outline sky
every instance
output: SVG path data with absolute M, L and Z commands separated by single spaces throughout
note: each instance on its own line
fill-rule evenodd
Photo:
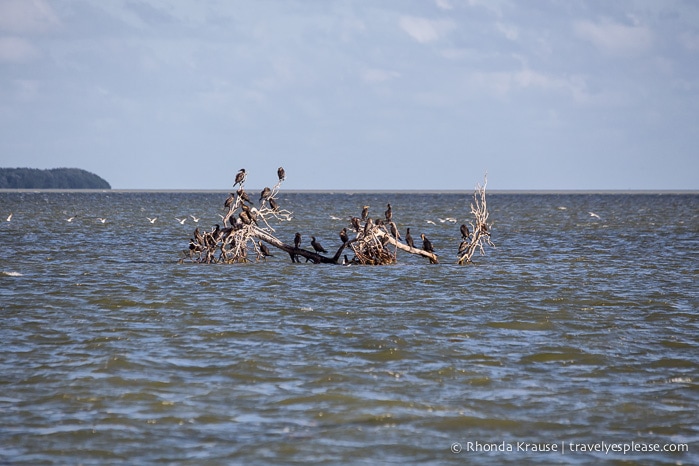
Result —
M 517 190 L 699 190 L 699 1 L 455 0 L 276 0 L 99 0 L 0 0 L 0 167 L 83 168 L 104 177 L 114 189 L 231 189 L 237 170 L 246 168 L 248 188 L 274 184 L 278 165 L 286 169 L 285 189 L 358 190 L 471 190 L 487 175 L 488 189 Z

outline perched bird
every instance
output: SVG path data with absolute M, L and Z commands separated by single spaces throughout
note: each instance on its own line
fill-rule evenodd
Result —
M 285 172 L 284 168 L 280 166 L 277 171 L 278 177 L 280 182 L 284 180 L 285 180 Z
M 387 210 L 385 211 L 385 215 L 386 221 L 390 222 L 392 219 L 392 208 L 390 203 L 388 203 L 387 206 Z
M 297 249 L 299 249 L 301 245 L 301 234 L 297 232 L 295 235 L 294 240 L 294 247 Z
M 152 225 L 153 224 L 154 224 L 157 219 L 157 217 L 152 218 L 146 217 Z
M 351 220 L 351 224 L 354 229 L 354 230 L 358 232 L 361 228 L 360 222 L 359 218 L 355 217 L 352 217 Z
M 275 212 L 279 210 L 279 206 L 275 199 L 274 198 L 270 198 L 269 200 L 270 208 Z
M 371 219 L 369 217 L 366 222 L 364 228 L 364 235 L 368 235 L 371 231 L 373 227 L 373 223 Z
M 252 203 L 249 197 L 243 188 L 242 187 L 236 191 L 238 196 L 241 200 L 251 204 Z
M 215 224 L 215 226 L 211 233 L 212 236 L 214 240 L 218 240 L 219 235 L 220 231 L 220 226 L 219 224 Z
M 260 251 L 263 257 L 268 257 L 273 256 L 270 252 L 266 245 L 261 241 L 259 241 L 259 245 Z
M 259 201 L 260 200 L 261 202 L 263 199 L 267 199 L 269 198 L 271 194 L 271 189 L 268 187 L 266 187 L 262 190 Z
M 432 244 L 429 239 L 424 235 L 426 234 L 421 234 L 421 238 L 423 241 L 423 250 L 428 251 L 426 252 L 434 253 L 434 250 Z
M 362 211 L 361 216 L 361 220 L 363 221 L 367 219 L 369 207 L 368 205 L 364 205 Z
M 252 222 L 251 218 L 248 212 L 250 211 L 242 210 L 239 214 L 239 218 L 242 222 L 242 223 L 246 225 L 250 225 Z
M 323 253 L 327 253 L 327 250 L 324 249 L 322 245 L 318 242 L 314 236 L 312 236 L 311 244 L 315 251 L 318 253 L 322 252 Z
M 246 172 L 244 168 L 243 168 L 239 170 L 239 171 L 236 175 L 234 185 L 232 186 L 241 185 L 241 187 L 246 178 Z
M 392 235 L 395 239 L 399 239 L 401 238 L 396 226 L 396 225 L 394 222 L 390 222 L 390 230 Z
M 411 248 L 415 248 L 415 245 L 412 237 L 410 233 L 410 228 L 407 228 L 405 240 L 407 245 L 411 247 Z
M 230 193 L 228 197 L 226 199 L 224 203 L 224 208 L 230 208 L 234 201 L 234 193 Z
M 461 236 L 462 234 L 462 239 L 467 240 L 470 236 L 470 232 L 468 227 L 464 224 L 462 224 L 460 228 Z
M 347 234 L 347 230 L 348 229 L 344 228 L 340 231 L 340 237 L 343 244 L 348 242 L 349 240 L 349 238 Z
M 470 243 L 467 241 L 462 241 L 459 246 L 458 253 L 460 255 L 468 250 Z
M 181 219 L 180 218 L 176 218 L 176 219 L 180 224 L 184 224 L 186 220 L 186 217 Z

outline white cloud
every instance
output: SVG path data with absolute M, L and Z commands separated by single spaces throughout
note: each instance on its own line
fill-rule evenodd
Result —
M 27 40 L 17 37 L 0 37 L 0 62 L 13 63 L 18 63 L 30 61 L 38 55 L 38 52 L 34 46 Z
M 0 2 L 0 31 L 6 31 L 16 33 L 29 33 L 44 32 L 52 29 L 59 24 L 59 19 L 49 4 L 42 0 L 4 0 Z
M 648 49 L 652 43 L 653 38 L 652 32 L 647 28 L 639 25 L 637 21 L 634 21 L 634 25 L 626 25 L 614 22 L 608 19 L 604 19 L 598 22 L 579 21 L 574 24 L 574 31 L 579 37 L 592 43 L 602 51 L 614 55 L 621 55 L 636 54 L 644 51 Z
M 402 16 L 400 19 L 400 25 L 403 30 L 419 43 L 428 43 L 436 41 L 443 37 L 455 27 L 454 22 L 447 20 L 431 20 L 426 18 L 410 16 Z

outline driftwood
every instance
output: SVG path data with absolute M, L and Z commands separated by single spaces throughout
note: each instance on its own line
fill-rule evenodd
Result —
M 349 224 L 341 233 L 342 244 L 332 256 L 320 253 L 328 253 L 313 240 L 314 252 L 300 247 L 300 233 L 294 245 L 287 244 L 276 237 L 270 222 L 291 221 L 293 215 L 291 211 L 279 209 L 276 199 L 286 175 L 282 167 L 277 171 L 279 180 L 273 188 L 265 188 L 256 203 L 244 189 L 246 170 L 240 169 L 235 180 L 236 192 L 230 193 L 224 204 L 225 214 L 221 215 L 223 226 L 217 225 L 212 231 L 202 232 L 197 228 L 189 242 L 189 249 L 183 253 L 180 263 L 188 257 L 191 261 L 201 263 L 240 263 L 263 260 L 272 255 L 266 245 L 288 254 L 292 262 L 300 262 L 302 257 L 306 262 L 332 264 L 386 265 L 396 263 L 398 250 L 427 258 L 433 264 L 439 263 L 438 257 L 433 250 L 428 239 L 422 236 L 423 248 L 413 247 L 400 241 L 397 227 L 394 222 L 390 203 L 383 219 L 371 220 L 367 215 L 367 205 L 359 217 L 349 217 Z M 471 212 L 475 217 L 475 223 L 471 223 L 473 235 L 461 236 L 463 240 L 459 248 L 458 264 L 469 263 L 475 251 L 479 250 L 484 254 L 483 243 L 491 245 L 484 184 L 478 186 L 474 197 L 476 203 L 471 205 Z
M 474 253 L 479 250 L 482 255 L 485 255 L 484 243 L 494 248 L 494 244 L 491 241 L 491 235 L 490 231 L 492 226 L 488 221 L 489 214 L 487 209 L 486 196 L 487 177 L 482 185 L 477 185 L 474 195 L 474 203 L 471 203 L 471 212 L 475 218 L 475 223 L 470 222 L 472 235 L 462 235 L 462 241 L 459 247 L 458 256 L 458 264 L 470 263 Z

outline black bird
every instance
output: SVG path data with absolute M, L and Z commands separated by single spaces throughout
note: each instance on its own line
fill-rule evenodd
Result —
M 392 208 L 390 203 L 388 203 L 387 206 L 387 210 L 385 211 L 385 215 L 386 221 L 390 222 L 392 219 Z
M 390 222 L 390 230 L 393 237 L 398 240 L 399 238 L 400 240 L 400 235 L 394 222 Z
M 368 205 L 365 205 L 362 210 L 361 216 L 361 220 L 363 221 L 367 219 L 369 207 Z
M 269 201 L 270 206 L 273 211 L 278 211 L 279 209 L 279 207 L 275 199 L 274 198 L 270 198 Z
M 242 185 L 244 182 L 246 178 L 246 172 L 244 168 L 243 168 L 239 170 L 239 171 L 236 175 L 235 180 L 234 187 L 238 184 Z
M 262 190 L 259 201 L 260 200 L 261 201 L 264 199 L 269 199 L 269 198 L 271 194 L 271 189 L 268 187 L 266 187 Z
M 349 240 L 347 233 L 347 229 L 345 228 L 343 228 L 340 232 L 340 237 L 343 243 L 343 244 L 348 242 Z
M 242 200 L 248 203 L 252 204 L 252 203 L 249 197 L 243 188 L 241 186 L 241 188 L 237 190 L 237 194 L 241 200 Z
M 353 226 L 354 230 L 358 232 L 361 228 L 360 222 L 359 218 L 355 217 L 352 217 L 351 220 L 352 228 Z
M 364 234 L 365 236 L 369 234 L 369 233 L 373 227 L 373 223 L 371 219 L 369 217 L 366 222 L 364 228 Z
M 459 246 L 458 253 L 459 254 L 461 254 L 467 251 L 470 245 L 471 244 L 467 241 L 462 241 Z
M 234 201 L 234 193 L 230 193 L 230 194 L 226 199 L 224 203 L 224 208 L 230 208 Z
M 261 241 L 259 241 L 259 245 L 260 251 L 263 257 L 268 257 L 273 256 L 270 252 L 266 245 Z
M 460 228 L 461 236 L 462 234 L 462 239 L 467 240 L 470 236 L 470 232 L 468 227 L 464 224 L 462 224 Z
M 322 252 L 323 253 L 327 253 L 327 250 L 324 249 L 322 245 L 318 242 L 314 236 L 310 237 L 312 238 L 311 244 L 315 251 L 318 253 Z
M 301 245 L 301 234 L 297 232 L 295 235 L 294 240 L 294 247 L 297 249 L 299 249 Z
M 411 248 L 415 248 L 415 245 L 412 237 L 410 233 L 410 228 L 407 228 L 405 240 L 407 245 L 411 247 Z
M 250 225 L 252 222 L 251 218 L 248 213 L 248 212 L 244 210 L 240 212 L 239 217 L 243 224 Z
M 421 234 L 421 237 L 423 241 L 423 250 L 428 251 L 426 252 L 434 253 L 434 250 L 432 244 L 429 240 L 425 235 L 426 234 Z
M 285 180 L 285 172 L 284 168 L 280 166 L 277 171 L 278 177 L 280 182 L 284 180 Z
M 218 240 L 218 236 L 220 232 L 220 225 L 216 223 L 215 227 L 211 233 L 212 236 L 214 240 Z

